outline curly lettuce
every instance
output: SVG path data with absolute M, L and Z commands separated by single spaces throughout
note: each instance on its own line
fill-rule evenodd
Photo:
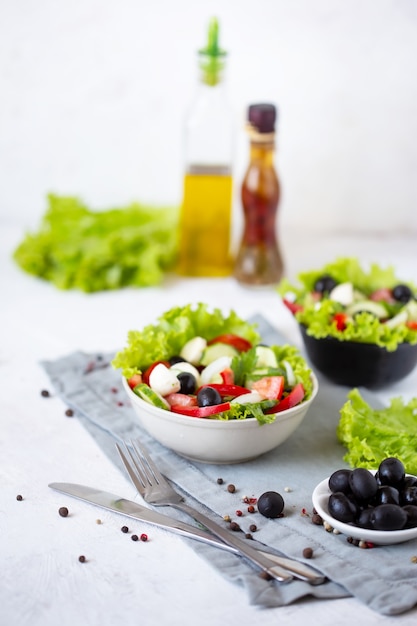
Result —
M 122 375 L 128 378 L 134 374 L 143 372 L 149 365 L 159 360 L 166 360 L 179 353 L 188 340 L 200 335 L 209 341 L 219 335 L 229 333 L 239 335 L 254 344 L 259 342 L 260 338 L 255 325 L 243 320 L 233 311 L 225 316 L 219 308 L 210 310 L 206 304 L 199 303 L 194 306 L 190 304 L 180 307 L 174 307 L 160 316 L 155 324 L 151 324 L 145 327 L 141 331 L 133 330 L 128 333 L 128 345 L 116 355 L 112 362 L 113 367 L 122 370 Z
M 338 302 L 330 299 L 326 296 L 318 301 L 314 293 L 314 287 L 317 280 L 324 275 L 331 276 L 338 284 L 351 283 L 359 300 L 368 298 L 376 291 L 382 289 L 391 289 L 400 282 L 392 267 L 382 268 L 375 264 L 371 264 L 367 273 L 356 258 L 340 258 L 318 269 L 298 274 L 299 285 L 295 285 L 285 278 L 276 289 L 282 298 L 290 300 L 295 307 L 294 314 L 297 321 L 306 327 L 307 334 L 318 339 L 331 336 L 341 341 L 353 341 L 374 344 L 385 348 L 389 351 L 393 351 L 402 343 L 417 344 L 417 329 L 403 323 L 393 326 L 382 322 L 370 312 L 362 311 L 353 318 L 347 318 L 342 329 L 336 322 L 334 316 L 345 311 L 345 307 Z M 415 319 L 417 309 L 415 301 L 411 301 L 407 306 L 402 303 L 384 303 L 388 316 L 392 317 L 402 310 L 406 310 L 410 319 Z M 401 281 L 416 294 L 417 288 L 413 283 Z
M 167 271 L 173 268 L 176 257 L 178 212 L 176 208 L 164 208 L 148 207 L 135 203 L 125 207 L 99 211 L 91 210 L 77 198 L 49 194 L 48 207 L 37 233 L 27 233 L 12 255 L 18 265 L 28 273 L 48 281 L 63 290 L 78 289 L 87 293 L 121 288 L 126 286 L 141 287 L 157 285 L 161 283 Z
M 363 399 L 358 389 L 354 388 L 348 394 L 348 400 L 340 410 L 340 418 L 337 430 L 337 436 L 339 440 L 348 450 L 343 459 L 353 467 L 365 467 L 371 469 L 378 467 L 381 461 L 387 457 L 397 457 L 402 461 L 408 473 L 417 475 L 417 398 L 413 398 L 407 404 L 400 398 L 391 398 L 389 407 L 382 409 L 375 410 Z

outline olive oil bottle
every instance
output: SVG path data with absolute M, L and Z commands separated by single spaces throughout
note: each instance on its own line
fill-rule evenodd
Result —
M 199 81 L 197 93 L 186 121 L 185 130 L 185 170 L 180 221 L 178 273 L 185 276 L 204 276 L 209 277 L 230 275 L 233 267 L 231 252 L 232 188 L 233 130 L 233 119 L 226 100 L 224 78 L 227 54 L 219 46 L 217 19 L 212 19 L 209 26 L 207 46 L 198 52 Z

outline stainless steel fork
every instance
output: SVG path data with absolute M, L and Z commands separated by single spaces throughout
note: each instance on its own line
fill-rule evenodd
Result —
M 254 563 L 270 576 L 282 582 L 289 582 L 294 576 L 315 585 L 323 583 L 326 579 L 322 574 L 303 563 L 256 549 L 233 534 L 202 513 L 186 504 L 183 498 L 170 484 L 160 472 L 142 444 L 137 441 L 132 441 L 130 448 L 125 442 L 125 452 L 116 443 L 116 446 L 122 461 L 133 483 L 145 501 L 154 506 L 171 506 L 185 512 L 223 542 L 231 549 Z

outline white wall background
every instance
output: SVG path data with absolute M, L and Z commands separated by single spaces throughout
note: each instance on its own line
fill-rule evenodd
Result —
M 135 200 L 166 204 L 180 203 L 182 182 L 182 120 L 194 90 L 196 75 L 195 51 L 204 43 L 209 18 L 215 14 L 220 20 L 222 45 L 230 51 L 228 91 L 239 131 L 236 159 L 236 184 L 238 188 L 248 156 L 243 124 L 247 103 L 265 100 L 275 102 L 280 109 L 277 162 L 283 187 L 280 221 L 282 231 L 298 227 L 323 232 L 339 232 L 417 234 L 417 0 L 0 0 L 0 214 L 3 221 L 19 221 L 26 227 L 36 227 L 46 206 L 45 195 L 49 192 L 78 195 L 96 208 L 105 208 Z

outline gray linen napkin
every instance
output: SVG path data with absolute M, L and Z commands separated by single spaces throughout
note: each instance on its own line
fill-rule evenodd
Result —
M 186 540 L 192 548 L 209 561 L 228 580 L 241 585 L 246 589 L 251 604 L 266 607 L 286 605 L 305 597 L 338 598 L 352 595 L 377 612 L 388 615 L 401 614 L 417 605 L 417 568 L 410 558 L 417 553 L 417 541 L 369 549 L 362 549 L 349 543 L 346 537 L 327 532 L 324 527 L 313 525 L 311 496 L 314 486 L 336 469 L 347 466 L 343 459 L 345 451 L 337 441 L 336 432 L 340 408 L 346 400 L 347 388 L 334 386 L 319 376 L 319 393 L 302 425 L 285 443 L 269 453 L 249 462 L 231 465 L 215 465 L 195 463 L 181 457 L 157 443 L 142 428 L 123 391 L 120 374 L 114 371 L 110 364 L 113 354 L 94 355 L 76 352 L 57 360 L 41 362 L 56 392 L 75 413 L 87 430 L 117 467 L 124 473 L 114 442 L 139 437 L 145 443 L 162 471 L 180 487 L 191 504 L 213 517 L 228 515 L 247 533 L 251 524 L 257 524 L 256 540 L 287 556 L 301 559 L 304 547 L 313 548 L 314 558 L 307 562 L 326 574 L 330 582 L 314 587 L 299 580 L 283 585 L 276 581 L 266 581 L 247 563 L 234 555 L 194 541 Z M 285 514 L 283 518 L 269 521 L 258 513 L 249 513 L 243 497 L 258 497 L 267 490 L 279 491 L 285 498 Z M 285 343 L 285 339 L 261 316 L 255 316 L 251 321 L 256 322 L 263 341 L 269 344 Z M 229 493 L 226 487 L 231 482 L 237 487 L 235 493 Z M 174 512 L 177 517 L 191 521 L 178 512 Z M 217 478 L 223 478 L 223 484 L 218 485 Z M 236 516 L 237 509 L 243 512 L 242 516 Z M 172 509 L 163 511 L 173 516 Z

